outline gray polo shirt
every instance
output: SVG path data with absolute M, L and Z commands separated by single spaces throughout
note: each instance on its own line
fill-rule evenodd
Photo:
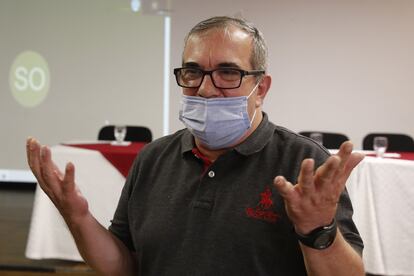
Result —
M 185 129 L 159 139 L 149 144 L 141 151 L 130 172 L 109 230 L 115 235 L 130 249 L 137 252 L 141 275 L 306 275 L 303 259 L 299 244 L 294 235 L 293 227 L 286 214 L 283 200 L 273 185 L 273 178 L 278 175 L 284 175 L 291 183 L 296 183 L 302 160 L 306 158 L 314 158 L 316 166 L 321 165 L 329 155 L 326 150 L 310 139 L 299 135 L 282 127 L 272 124 L 264 112 L 264 117 L 258 128 L 241 144 L 222 155 L 205 171 L 202 160 L 193 153 L 194 143 L 192 135 Z M 348 194 L 344 191 L 340 199 L 336 216 L 340 230 L 347 241 L 361 254 L 363 244 L 351 217 L 353 212 Z

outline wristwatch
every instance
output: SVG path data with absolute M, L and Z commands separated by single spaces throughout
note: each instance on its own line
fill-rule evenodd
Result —
M 319 227 L 313 230 L 308 234 L 307 235 L 303 235 L 299 234 L 296 232 L 296 236 L 301 243 L 309 247 L 320 250 L 328 248 L 334 241 L 337 233 L 337 224 L 335 218 L 334 218 L 330 224 L 326 226 Z

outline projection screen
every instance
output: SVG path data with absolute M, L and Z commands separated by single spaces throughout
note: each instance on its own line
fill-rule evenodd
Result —
M 155 138 L 161 137 L 163 129 L 163 57 L 164 17 L 131 12 L 128 1 L 94 0 L 83 1 L 43 0 L 30 1 L 16 0 L 1 0 L 0 5 L 0 108 L 1 112 L 0 121 L 1 130 L 0 149 L 0 181 L 14 181 L 16 172 L 27 172 L 25 142 L 28 136 L 36 137 L 42 143 L 53 145 L 63 142 L 72 141 L 95 140 L 99 130 L 105 123 L 117 123 L 146 126 L 151 129 Z

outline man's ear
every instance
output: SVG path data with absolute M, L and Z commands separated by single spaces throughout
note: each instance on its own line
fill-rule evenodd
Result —
M 268 90 L 269 91 L 271 84 L 271 76 L 269 75 L 264 75 L 261 80 L 259 84 L 257 89 L 256 102 L 256 107 L 259 107 L 263 105 L 264 99 L 267 94 Z

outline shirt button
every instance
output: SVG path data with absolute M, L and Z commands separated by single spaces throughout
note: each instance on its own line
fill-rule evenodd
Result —
M 213 171 L 209 171 L 208 174 L 209 177 L 212 178 L 215 176 L 215 172 Z

